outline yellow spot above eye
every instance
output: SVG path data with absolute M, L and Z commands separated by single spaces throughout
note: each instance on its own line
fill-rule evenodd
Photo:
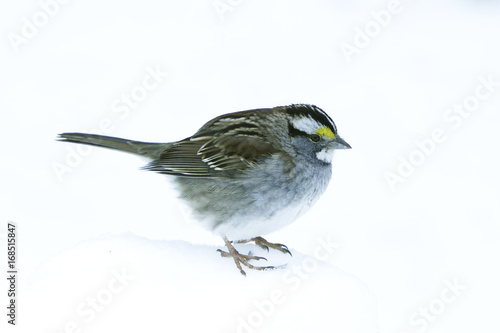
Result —
M 320 128 L 316 130 L 316 133 L 321 136 L 333 139 L 335 138 L 335 135 L 331 129 L 327 127 L 320 127 Z

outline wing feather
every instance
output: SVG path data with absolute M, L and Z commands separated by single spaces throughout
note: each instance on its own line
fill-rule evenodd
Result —
M 158 158 L 147 165 L 146 169 L 160 173 L 191 177 L 215 177 L 225 175 L 229 172 L 241 171 L 278 151 L 259 130 L 255 122 L 250 121 L 245 117 L 226 119 L 216 119 L 208 123 L 193 136 L 172 144 Z

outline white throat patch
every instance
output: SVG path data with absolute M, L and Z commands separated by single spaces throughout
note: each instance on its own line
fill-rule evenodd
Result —
M 333 154 L 334 149 L 330 149 L 327 147 L 316 153 L 317 158 L 327 163 L 331 163 L 332 162 Z

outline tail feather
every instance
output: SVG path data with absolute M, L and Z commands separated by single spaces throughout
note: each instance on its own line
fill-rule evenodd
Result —
M 153 159 L 158 158 L 163 151 L 172 144 L 166 143 L 152 143 L 136 141 L 113 137 L 92 134 L 78 133 L 63 133 L 58 136 L 58 141 L 77 143 L 113 149 L 134 154 Z

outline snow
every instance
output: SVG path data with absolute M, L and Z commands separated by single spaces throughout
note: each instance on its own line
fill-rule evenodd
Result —
M 30 320 L 20 325 L 26 332 L 31 331 L 63 332 L 68 327 L 87 332 L 132 331 L 163 332 L 267 332 L 303 330 L 319 331 L 376 332 L 375 299 L 365 284 L 358 279 L 321 260 L 333 254 L 336 244 L 326 239 L 318 244 L 317 258 L 293 251 L 293 257 L 273 254 L 288 267 L 271 271 L 261 272 L 247 270 L 247 277 L 242 277 L 231 259 L 221 259 L 215 247 L 196 245 L 182 241 L 156 241 L 131 235 L 105 236 L 79 245 L 55 259 L 37 275 L 40 279 L 26 294 L 23 300 L 22 313 Z M 59 309 L 57 317 L 53 316 L 54 309 Z
M 0 330 L 25 332 L 158 331 L 200 331 L 236 332 L 240 318 L 266 318 L 253 332 L 360 332 L 419 333 L 499 331 L 499 282 L 500 186 L 497 131 L 500 122 L 499 1 L 324 1 L 270 0 L 265 2 L 217 0 L 155 1 L 20 1 L 0 4 L 1 57 L 0 66 L 0 128 L 2 159 L 0 166 L 0 250 L 5 251 L 7 221 L 15 222 L 18 232 L 18 327 L 7 325 L 4 312 Z M 139 170 L 145 163 L 136 157 L 103 149 L 89 149 L 54 141 L 58 133 L 76 131 L 98 133 L 146 141 L 173 141 L 192 135 L 203 123 L 224 112 L 307 102 L 324 109 L 336 123 L 340 136 L 353 147 L 334 154 L 332 183 L 314 207 L 293 224 L 264 237 L 270 241 L 284 243 L 292 249 L 293 257 L 269 252 L 270 263 L 289 263 L 286 269 L 262 272 L 247 271 L 247 278 L 241 276 L 230 260 L 217 254 L 224 243 L 186 217 L 167 181 L 161 175 Z M 89 322 L 75 311 L 96 295 L 113 297 Z M 296 289 L 284 279 L 305 263 L 318 265 Z M 316 259 L 321 240 L 338 244 L 329 256 Z M 113 293 L 120 285 L 114 280 L 123 270 L 132 277 L 121 292 Z M 272 299 L 278 300 L 270 316 L 256 306 Z M 6 278 L 0 284 L 1 304 L 8 304 Z M 23 35 L 26 42 L 13 47 L 12 34 Z M 232 7 L 222 14 L 213 6 L 222 2 Z M 24 26 L 35 19 L 38 29 Z M 250 245 L 240 248 L 260 254 Z

